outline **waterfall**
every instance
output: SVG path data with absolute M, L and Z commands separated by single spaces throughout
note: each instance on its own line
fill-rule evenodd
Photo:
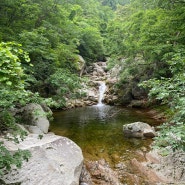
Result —
M 104 94 L 106 90 L 106 87 L 105 82 L 101 82 L 99 88 L 99 94 L 98 105 L 102 105 L 102 101 L 104 97 Z

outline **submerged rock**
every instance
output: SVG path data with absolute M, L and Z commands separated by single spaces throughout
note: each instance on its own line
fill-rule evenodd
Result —
M 91 177 L 93 184 L 110 185 L 121 185 L 121 182 L 119 180 L 118 174 L 117 172 L 112 170 L 108 164 L 104 159 L 102 159 L 98 161 L 89 161 L 86 163 L 86 167 L 91 176 Z M 82 183 L 88 183 L 86 184 L 91 185 L 91 183 L 85 182 Z
M 5 141 L 5 145 L 10 151 L 14 151 L 18 149 L 18 148 L 22 149 L 26 149 L 30 151 L 32 156 L 28 162 L 24 162 L 21 169 L 15 169 L 11 170 L 8 174 L 4 175 L 2 180 L 7 184 L 16 183 L 21 183 L 21 185 L 79 185 L 79 180 L 82 168 L 83 162 L 83 158 L 81 149 L 72 141 L 70 139 L 52 134 L 43 135 L 43 139 L 39 139 L 39 135 L 34 134 L 30 134 L 24 141 L 17 145 L 16 145 L 9 141 Z
M 128 125 L 123 125 L 123 132 L 126 137 L 142 138 L 152 138 L 156 136 L 156 134 L 154 128 L 149 125 L 149 124 L 141 122 L 134 122 L 136 123 L 126 124 Z

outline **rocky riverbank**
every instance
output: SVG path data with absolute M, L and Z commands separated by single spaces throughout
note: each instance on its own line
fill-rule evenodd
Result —
M 65 137 L 59 136 L 52 133 L 48 133 L 49 127 L 49 122 L 47 118 L 48 113 L 51 114 L 50 110 L 44 105 L 41 106 L 37 104 L 30 104 L 18 110 L 13 110 L 12 114 L 20 118 L 22 125 L 19 125 L 23 130 L 27 132 L 27 135 L 23 141 L 20 138 L 19 143 L 14 143 L 13 141 L 5 139 L 5 136 L 0 138 L 0 141 L 3 142 L 5 147 L 12 153 L 18 150 L 27 150 L 32 154 L 28 161 L 23 161 L 23 166 L 19 169 L 12 166 L 12 168 L 9 172 L 5 172 L 0 181 L 0 184 L 10 184 L 33 185 L 79 185 L 79 180 L 82 168 L 83 162 L 83 157 L 82 152 L 79 146 L 69 139 Z
M 96 161 L 87 161 L 85 166 L 83 168 L 80 180 L 81 180 L 81 185 L 140 185 L 167 185 L 171 184 L 176 185 L 185 185 L 185 153 L 181 151 L 176 152 L 171 154 L 167 156 L 162 156 L 159 151 L 153 150 L 147 153 L 145 149 L 137 150 L 138 157 L 133 159 L 129 161 L 118 163 L 114 168 L 110 168 L 109 164 L 103 159 Z
M 119 66 L 116 66 L 112 69 L 108 71 L 107 68 L 107 63 L 105 62 L 99 62 L 95 63 L 91 66 L 87 67 L 86 72 L 83 76 L 83 77 L 88 79 L 87 82 L 82 84 L 82 89 L 79 90 L 85 94 L 85 96 L 84 97 L 80 99 L 76 99 L 72 100 L 66 99 L 67 105 L 66 103 L 66 108 L 81 107 L 85 106 L 94 105 L 98 103 L 99 95 L 99 86 L 103 83 L 105 83 L 106 87 L 106 89 L 103 98 L 103 102 L 107 104 L 118 104 L 118 92 L 115 86 L 115 85 L 118 81 L 119 80 L 118 75 L 120 71 L 121 70 Z
M 124 161 L 119 162 L 112 167 L 103 159 L 96 161 L 86 161 L 85 165 L 83 168 L 81 178 L 81 185 L 99 185 L 97 184 L 105 185 L 109 184 L 110 185 L 167 185 L 171 184 L 178 185 L 185 185 L 185 151 L 175 151 L 177 152 L 170 151 L 168 155 L 161 150 L 148 149 L 144 147 L 142 147 L 136 151 L 137 156 L 130 160 Z M 126 134 L 127 137 L 142 138 L 150 136 L 151 137 L 155 137 L 155 131 L 146 123 L 137 122 L 123 126 L 123 130 Z M 147 136 L 142 135 L 145 134 L 147 130 Z M 129 131 L 129 137 L 128 134 L 128 129 Z
M 105 104 L 114 105 L 128 105 L 131 107 L 146 107 L 147 105 L 147 95 L 146 90 L 138 86 L 137 78 L 129 83 L 131 84 L 126 83 L 124 86 L 123 83 L 121 88 L 117 86 L 120 79 L 120 73 L 122 69 L 121 65 L 115 65 L 112 69 L 108 69 L 107 62 L 97 62 L 89 66 L 84 67 L 85 63 L 81 68 L 84 69 L 79 71 L 84 71 L 79 75 L 82 77 L 87 79 L 87 81 L 82 83 L 82 87 L 79 91 L 79 94 L 84 94 L 83 98 L 75 99 L 71 100 L 71 99 L 66 98 L 66 107 L 64 108 L 68 109 L 76 107 L 81 107 L 85 106 L 94 105 L 98 103 L 99 95 L 99 90 L 98 92 L 99 87 L 102 82 L 106 84 L 106 90 L 104 94 L 103 101 Z
M 31 151 L 31 157 L 28 161 L 24 161 L 21 170 L 13 167 L 11 171 L 3 176 L 2 179 L 6 184 L 19 183 L 22 185 L 52 185 L 50 184 L 57 185 L 79 185 L 79 180 L 83 163 L 83 157 L 81 149 L 72 141 L 67 138 L 55 135 L 51 133 L 42 135 L 42 140 L 38 134 L 29 134 L 25 139 L 25 140 L 17 144 L 7 141 L 3 141 L 5 145 L 8 150 L 13 152 L 18 149 L 27 150 Z
M 101 159 L 97 161 L 84 161 L 81 149 L 72 141 L 67 138 L 55 135 L 51 133 L 47 133 L 49 127 L 45 112 L 49 110 L 45 108 L 45 111 L 40 105 L 30 104 L 18 111 L 15 111 L 15 114 L 21 114 L 24 119 L 24 126 L 27 131 L 28 135 L 24 140 L 17 144 L 1 139 L 9 151 L 13 152 L 18 149 L 25 149 L 30 151 L 32 155 L 28 162 L 25 161 L 21 169 L 12 168 L 12 170 L 4 175 L 0 182 L 2 184 L 12 184 L 21 183 L 21 185 L 48 185 L 52 184 L 59 185 L 124 185 L 166 185 L 170 184 L 179 185 L 185 185 L 185 153 L 181 151 L 176 153 L 171 152 L 168 156 L 163 156 L 161 151 L 150 151 L 144 147 L 141 147 L 140 150 L 136 151 L 137 157 L 130 160 L 121 161 L 112 166 L 104 159 Z M 135 137 L 135 130 L 138 132 L 138 124 L 136 124 L 137 129 L 132 129 Z M 129 124 L 128 129 L 130 129 L 133 125 Z M 140 137 L 145 139 L 145 135 Z M 153 131 L 147 127 L 147 130 Z M 36 111 L 38 113 L 39 110 L 39 114 L 35 114 Z M 146 130 L 142 130 L 144 134 Z M 156 134 L 154 133 L 152 137 Z
M 141 148 L 136 152 L 138 156 L 130 160 L 118 162 L 114 166 L 110 166 L 104 158 L 97 161 L 84 161 L 81 149 L 72 141 L 67 138 L 48 133 L 49 127 L 49 122 L 47 118 L 47 113 L 51 114 L 50 110 L 43 105 L 31 104 L 18 110 L 14 110 L 14 115 L 22 118 L 22 124 L 28 135 L 25 139 L 18 144 L 15 144 L 2 138 L 1 139 L 4 143 L 7 149 L 13 153 L 15 151 L 19 149 L 25 150 L 25 149 L 30 151 L 32 155 L 28 162 L 25 161 L 21 169 L 17 169 L 13 167 L 11 171 L 3 176 L 0 181 L 1 184 L 41 185 L 48 185 L 52 184 L 59 185 L 125 185 L 166 185 L 170 184 L 179 185 L 185 185 L 185 153 L 181 151 L 175 153 L 171 152 L 168 156 L 163 156 L 161 151 L 149 151 L 144 147 Z M 140 122 L 134 125 L 137 127 L 133 129 L 133 124 L 130 124 L 126 127 L 130 135 L 130 130 L 134 132 L 131 136 L 139 135 L 134 133 L 142 131 L 138 137 L 142 139 L 146 138 L 146 130 L 154 137 L 155 133 L 152 128 L 146 127 L 146 129 L 142 127 L 138 129 Z M 153 111 L 148 113 L 154 116 L 155 114 Z

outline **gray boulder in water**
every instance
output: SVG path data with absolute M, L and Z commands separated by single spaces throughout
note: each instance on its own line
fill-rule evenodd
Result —
M 156 134 L 154 128 L 149 125 L 149 124 L 142 122 L 134 122 L 134 123 L 123 125 L 123 132 L 126 137 L 133 138 L 152 138 L 156 136 Z

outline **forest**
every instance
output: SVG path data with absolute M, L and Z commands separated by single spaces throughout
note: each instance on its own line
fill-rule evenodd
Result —
M 119 81 L 116 87 L 121 91 L 125 85 L 137 81 L 138 86 L 146 89 L 148 93 L 148 101 L 157 106 L 163 107 L 167 118 L 167 122 L 160 126 L 160 133 L 156 139 L 156 147 L 171 146 L 173 150 L 185 150 L 185 55 L 185 0 L 179 0 L 83 0 L 4 0 L 0 2 L 0 134 L 9 127 L 15 131 L 15 141 L 17 132 L 24 138 L 24 133 L 16 127 L 15 123 L 18 122 L 10 113 L 13 108 L 23 106 L 31 102 L 38 103 L 45 102 L 50 108 L 61 109 L 65 106 L 65 97 L 72 98 L 82 96 L 75 90 L 80 88 L 80 84 L 84 79 L 80 76 L 79 55 L 83 57 L 86 62 L 87 67 L 98 61 L 107 61 L 110 69 L 118 63 L 122 68 Z M 9 170 L 11 163 L 20 166 L 22 159 L 26 159 L 28 155 L 19 151 L 12 156 L 0 142 L 0 170 L 5 167 Z M 60 88 L 60 92 L 55 90 Z

